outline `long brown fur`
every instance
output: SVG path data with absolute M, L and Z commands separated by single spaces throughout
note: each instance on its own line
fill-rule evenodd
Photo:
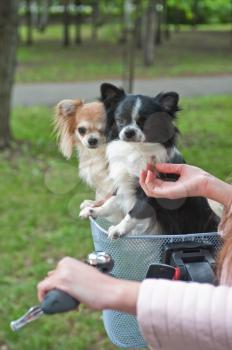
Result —
M 96 199 L 102 199 L 106 196 L 111 195 L 113 190 L 113 186 L 108 174 L 108 162 L 106 158 L 106 140 L 105 131 L 106 115 L 104 105 L 100 102 L 85 103 L 80 99 L 73 100 L 67 99 L 59 102 L 55 109 L 54 128 L 57 135 L 59 147 L 62 154 L 68 159 L 71 157 L 73 149 L 75 148 L 79 159 L 79 175 L 81 179 L 87 183 L 90 187 L 96 191 Z M 90 140 L 94 138 L 97 140 L 96 146 L 91 146 Z M 103 201 L 97 202 L 92 201 L 95 206 L 100 205 Z M 84 134 L 79 130 L 84 127 L 85 131 Z M 82 206 L 86 205 L 85 202 L 89 203 L 91 201 L 85 201 Z
M 219 230 L 223 232 L 223 237 L 224 243 L 218 257 L 218 277 L 220 280 L 223 274 L 223 282 L 228 282 L 232 283 L 232 205 L 231 208 L 225 208 L 223 214 L 221 222 L 219 228 Z
M 90 127 L 88 128 L 88 132 L 93 132 L 97 130 L 95 124 L 102 123 L 105 115 L 105 112 L 103 104 L 99 102 L 84 103 L 80 98 L 75 100 L 63 100 L 59 102 L 55 109 L 54 128 L 58 138 L 59 142 L 59 146 L 60 150 L 66 158 L 70 158 L 71 156 L 74 145 L 78 142 L 78 138 L 75 137 L 75 132 L 81 120 L 89 121 Z M 64 107 L 66 102 L 67 108 Z

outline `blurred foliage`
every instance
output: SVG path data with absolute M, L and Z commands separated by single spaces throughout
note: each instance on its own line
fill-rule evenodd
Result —
M 175 14 L 176 16 L 176 8 L 181 12 L 180 19 L 180 23 L 191 23 L 193 18 L 193 17 L 197 15 L 198 23 L 227 23 L 231 22 L 231 16 L 232 6 L 231 1 L 227 0 L 167 0 L 168 5 L 170 10 L 169 19 L 171 23 L 176 23 Z
M 176 12 L 180 11 L 178 16 L 181 23 L 191 24 L 193 17 L 197 15 L 198 23 L 227 23 L 231 22 L 231 1 L 227 0 L 165 0 L 168 8 L 168 17 L 169 23 L 176 23 Z M 113 19 L 117 19 L 123 15 L 124 0 L 97 0 L 100 14 L 102 17 L 102 23 L 108 23 Z M 35 15 L 43 11 L 44 5 L 47 2 L 49 6 L 49 16 L 53 19 L 58 19 L 63 12 L 65 0 L 30 0 L 33 14 Z M 93 7 L 95 0 L 87 0 L 79 1 L 77 5 L 75 0 L 66 0 L 69 5 L 69 11 L 72 16 L 75 16 L 77 12 L 82 14 L 83 20 L 88 20 L 88 19 L 92 13 Z M 25 16 L 27 7 L 26 0 L 20 0 L 20 15 Z M 141 2 L 141 9 L 145 10 L 148 2 L 147 0 L 134 1 L 135 3 Z M 163 0 L 158 0 L 157 4 L 163 8 Z

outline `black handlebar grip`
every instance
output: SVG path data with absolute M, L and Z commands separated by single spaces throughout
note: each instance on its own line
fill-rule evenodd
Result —
M 41 304 L 41 308 L 45 314 L 52 314 L 61 313 L 73 310 L 77 308 L 77 306 L 81 303 L 67 293 L 63 291 L 58 289 L 54 289 L 47 293 L 44 299 Z

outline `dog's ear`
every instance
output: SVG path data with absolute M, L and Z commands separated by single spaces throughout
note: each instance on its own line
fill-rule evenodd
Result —
M 169 92 L 165 93 L 161 93 L 156 96 L 155 99 L 163 108 L 166 111 L 172 115 L 174 115 L 179 109 L 178 104 L 179 100 L 179 96 L 178 93 L 174 92 Z
M 70 117 L 71 117 L 76 114 L 77 108 L 83 105 L 84 103 L 84 101 L 80 99 L 74 99 L 76 100 L 68 99 L 64 99 L 58 103 L 56 107 L 57 113 L 60 116 L 65 118 Z
M 112 84 L 108 83 L 102 83 L 100 87 L 101 95 L 101 99 L 103 102 L 110 99 L 120 99 L 125 96 L 125 92 L 123 89 L 119 88 Z
M 76 125 L 76 115 L 77 109 L 81 107 L 84 102 L 80 99 L 73 100 L 67 99 L 59 102 L 55 109 L 55 122 L 54 120 L 55 127 L 55 131 L 57 135 L 58 140 L 59 148 L 62 154 L 68 159 L 71 157 L 74 144 L 75 144 L 75 138 L 74 140 Z
M 100 88 L 101 94 L 101 100 L 103 103 L 105 107 L 107 115 L 105 132 L 106 136 L 108 142 L 113 140 L 113 139 L 117 138 L 118 134 L 117 128 L 115 122 L 114 114 L 118 104 L 126 95 L 124 90 L 117 87 L 112 84 L 107 83 L 103 83 Z

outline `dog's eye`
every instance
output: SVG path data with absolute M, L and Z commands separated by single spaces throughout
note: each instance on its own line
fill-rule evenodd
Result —
M 147 120 L 143 117 L 140 117 L 136 122 L 137 125 L 141 128 L 143 128 L 146 121 Z
M 78 131 L 81 135 L 84 135 L 86 132 L 86 128 L 82 127 L 80 127 L 79 126 Z
M 117 125 L 119 128 L 123 128 L 125 126 L 125 122 L 121 120 L 119 120 L 117 121 Z

